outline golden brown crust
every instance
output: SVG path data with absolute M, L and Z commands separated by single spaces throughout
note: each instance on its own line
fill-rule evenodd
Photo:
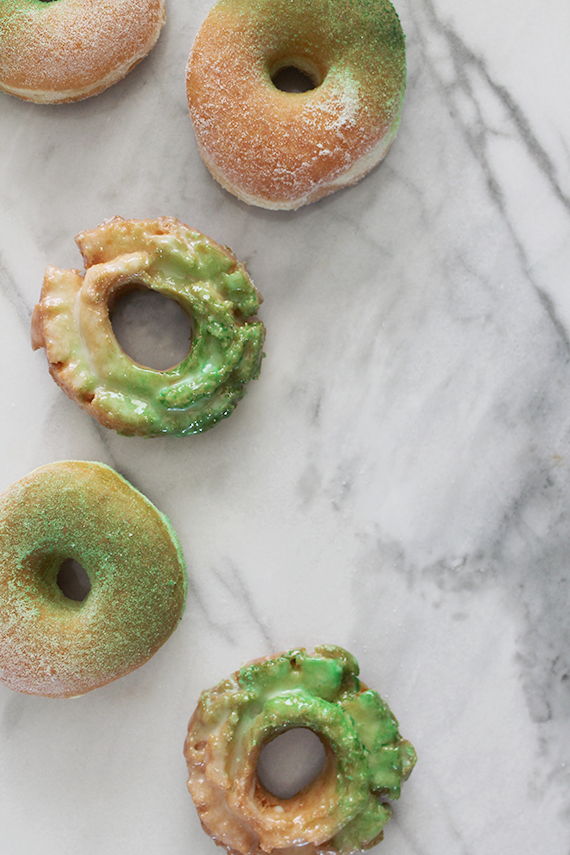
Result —
M 245 393 L 245 385 L 259 374 L 265 330 L 255 315 L 262 299 L 245 270 L 228 247 L 223 247 L 173 218 L 160 217 L 154 220 L 125 220 L 117 216 L 75 238 L 85 260 L 85 276 L 76 271 L 47 267 L 40 300 L 32 314 L 32 346 L 45 348 L 50 374 L 65 393 L 103 425 L 126 435 L 156 436 L 166 434 L 185 436 L 207 430 L 229 415 Z M 114 301 L 131 289 L 146 287 L 177 301 L 192 323 L 192 337 L 188 353 L 180 363 L 161 372 L 135 362 L 122 350 L 114 334 L 110 314 Z
M 388 0 L 353 0 L 350 18 L 342 14 L 342 0 L 312 0 L 303 6 L 278 0 L 218 0 L 200 29 L 190 53 L 187 70 L 187 95 L 199 149 L 209 171 L 225 188 L 247 203 L 275 209 L 294 209 L 358 180 L 384 156 L 397 131 L 405 85 L 405 42 L 396 13 Z M 311 70 L 316 87 L 304 93 L 282 92 L 273 85 L 271 75 L 284 64 Z
M 0 681 L 17 691 L 52 697 L 77 696 L 123 676 L 146 662 L 174 631 L 183 613 L 187 584 L 181 547 L 169 521 L 140 493 L 107 465 L 82 461 L 63 461 L 38 468 L 11 486 L 0 497 Z M 67 598 L 57 584 L 60 565 L 69 558 L 83 566 L 92 587 L 82 602 Z
M 55 0 L 51 2 L 12 0 L 4 0 L 0 25 L 0 89 L 25 100 L 41 103 L 62 103 L 82 99 L 99 93 L 126 75 L 154 46 L 164 22 L 164 0 Z
M 189 724 L 184 750 L 189 772 L 188 787 L 205 831 L 231 855 L 354 855 L 368 849 L 382 839 L 382 830 L 392 812 L 385 798 L 399 798 L 401 782 L 409 776 L 416 759 L 413 747 L 399 735 L 397 721 L 382 698 L 358 679 L 358 664 L 350 653 L 334 645 L 321 645 L 311 654 L 302 648 L 244 664 L 240 670 L 202 694 Z M 257 776 L 257 765 L 262 750 L 270 740 L 293 728 L 307 728 L 317 735 L 325 748 L 326 761 L 319 775 L 290 798 L 279 798 L 268 791 Z

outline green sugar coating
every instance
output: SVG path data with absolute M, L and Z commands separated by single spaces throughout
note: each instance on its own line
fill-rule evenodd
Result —
M 243 267 L 228 250 L 171 218 L 160 218 L 154 221 L 127 221 L 116 218 L 76 238 L 85 259 L 86 274 L 47 268 L 41 299 L 33 313 L 33 347 L 45 347 L 52 375 L 67 393 L 99 421 L 125 435 L 155 436 L 165 434 L 180 436 L 203 432 L 231 413 L 245 392 L 245 384 L 259 375 L 265 331 L 262 323 L 253 317 L 262 300 Z M 177 365 L 162 372 L 137 364 L 120 348 L 112 329 L 108 311 L 119 296 L 131 287 L 150 288 L 178 302 L 192 322 L 192 342 L 187 356 Z
M 196 36 L 187 67 L 187 97 L 200 152 L 211 173 L 225 188 L 248 203 L 276 209 L 294 209 L 359 180 L 384 157 L 397 133 L 406 85 L 405 37 L 397 13 L 387 0 L 217 0 Z M 305 92 L 282 92 L 275 75 L 292 66 L 309 77 L 314 85 Z
M 149 659 L 174 631 L 183 613 L 187 590 L 185 565 L 179 541 L 168 519 L 122 477 L 104 464 L 65 460 L 39 468 L 9 488 L 0 498 L 0 679 L 14 689 L 28 693 L 59 697 L 82 694 L 128 673 Z M 86 570 L 92 588 L 81 603 L 67 598 L 57 585 L 58 570 L 65 559 L 74 559 Z
M 274 15 L 272 23 L 274 30 L 290 33 L 291 38 L 312 33 L 317 40 L 322 32 L 330 32 L 338 44 L 351 45 L 357 37 L 365 33 L 367 39 L 361 46 L 363 51 L 374 50 L 377 46 L 385 43 L 401 51 L 404 45 L 404 36 L 396 10 L 390 0 L 306 0 L 302 7 L 287 0 L 218 0 L 217 6 L 230 8 L 239 11 L 245 10 L 258 27 L 268 26 L 268 14 Z
M 416 761 L 415 749 L 399 735 L 397 720 L 379 695 L 359 682 L 357 661 L 344 649 L 325 644 L 310 654 L 304 648 L 244 665 L 232 678 L 203 693 L 190 725 L 186 751 L 190 772 L 189 787 L 207 830 L 230 851 L 257 853 L 304 843 L 316 843 L 316 851 L 347 853 L 368 848 L 381 839 L 383 827 L 392 813 L 384 798 L 399 799 L 401 782 L 408 777 Z M 322 774 L 292 799 L 283 800 L 268 794 L 256 779 L 255 766 L 263 746 L 283 732 L 296 727 L 309 728 L 321 738 L 329 758 Z M 252 823 L 259 840 L 259 849 L 240 848 L 235 839 L 217 839 L 216 830 L 208 827 L 216 799 L 204 797 L 203 780 L 199 788 L 193 778 L 193 770 L 212 762 L 212 771 L 204 776 L 220 782 L 228 808 Z M 256 823 L 255 817 L 261 814 L 266 824 Z
M 392 78 L 387 84 L 402 98 L 406 74 L 405 38 L 397 12 L 389 0 L 307 0 L 303 3 L 293 3 L 289 0 L 218 0 L 211 12 L 239 16 L 241 26 L 245 27 L 252 44 L 257 46 L 265 60 L 270 62 L 279 56 L 295 55 L 299 52 L 320 66 L 325 55 L 329 58 L 325 72 L 341 63 L 346 72 L 352 67 L 355 77 L 372 84 L 377 81 L 379 71 Z

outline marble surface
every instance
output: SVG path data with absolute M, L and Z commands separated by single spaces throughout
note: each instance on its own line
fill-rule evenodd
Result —
M 98 97 L 74 105 L 46 108 L 1 96 L 0 207 L 1 489 L 48 461 L 69 458 L 103 460 L 125 475 L 170 517 L 181 538 L 189 569 L 190 596 L 179 630 L 147 665 L 118 682 L 70 702 L 27 697 L 0 687 L 0 850 L 8 855 L 39 853 L 214 855 L 186 791 L 182 748 L 186 724 L 200 693 L 249 659 L 287 648 L 330 642 L 345 646 L 359 658 L 363 679 L 386 697 L 420 757 L 378 849 L 383 855 L 566 854 L 570 843 L 570 571 L 570 115 L 568 106 L 570 10 L 567 1 L 509 0 L 397 0 L 407 38 L 409 78 L 400 132 L 384 163 L 356 186 L 294 213 L 273 213 L 242 205 L 211 180 L 197 153 L 185 98 L 184 65 L 195 33 L 207 10 L 208 0 L 168 0 L 168 20 L 155 50 L 125 80 Z M 28 329 L 46 265 L 81 266 L 73 236 L 115 214 L 130 218 L 171 214 L 233 248 L 265 297 L 260 316 L 268 328 L 263 371 L 231 418 L 201 437 L 128 440 L 102 428 L 67 399 L 49 377 L 43 352 L 32 353 Z

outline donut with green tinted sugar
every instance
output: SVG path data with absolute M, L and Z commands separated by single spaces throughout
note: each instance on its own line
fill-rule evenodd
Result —
M 156 436 L 166 434 L 181 436 L 203 432 L 230 414 L 244 394 L 246 383 L 259 375 L 265 331 L 262 323 L 254 317 L 262 299 L 246 272 L 231 251 L 170 217 L 138 221 L 116 217 L 75 238 L 84 258 L 86 272 L 47 268 L 40 301 L 34 308 L 32 320 L 32 348 L 44 347 L 52 377 L 71 398 L 105 426 L 125 435 Z M 121 294 L 137 288 L 150 289 L 176 301 L 190 318 L 193 330 L 189 354 L 177 365 L 162 372 L 135 363 L 120 347 L 112 329 L 109 311 Z
M 184 611 L 187 588 L 186 568 L 178 538 L 168 520 L 152 503 L 112 469 L 104 464 L 81 461 L 65 461 L 42 466 L 8 488 L 0 497 L 0 681 L 18 692 L 53 697 L 78 696 L 120 678 L 145 663 L 173 633 Z M 76 561 L 86 573 L 91 587 L 83 598 L 67 596 L 60 584 L 61 567 L 70 559 Z
M 184 749 L 189 771 L 188 786 L 205 831 L 231 854 L 258 855 L 311 846 L 311 853 L 352 853 L 368 849 L 382 838 L 382 829 L 392 813 L 384 798 L 399 798 L 401 782 L 408 777 L 417 759 L 413 747 L 399 735 L 397 722 L 383 699 L 358 680 L 359 667 L 353 656 L 341 648 L 324 644 L 310 654 L 303 648 L 249 663 L 202 695 L 190 722 Z M 280 799 L 267 791 L 257 777 L 256 767 L 263 747 L 277 736 L 292 728 L 308 728 L 323 742 L 327 757 L 323 771 L 292 798 Z
M 58 103 L 78 100 L 99 93 L 126 75 L 155 45 L 164 22 L 164 0 L 2 0 L 0 7 L 0 89 L 25 100 L 41 103 Z
M 187 95 L 199 151 L 209 171 L 227 190 L 249 204 L 275 209 L 295 209 L 359 180 L 384 157 L 397 132 L 406 82 L 405 38 L 397 15 L 389 0 L 217 0 L 200 28 L 187 63 Z M 283 91 L 279 78 L 286 70 L 305 75 L 308 91 Z

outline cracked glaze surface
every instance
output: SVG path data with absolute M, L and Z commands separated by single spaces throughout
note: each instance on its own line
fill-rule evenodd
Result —
M 127 436 L 190 435 L 207 430 L 231 414 L 243 396 L 246 383 L 259 375 L 264 337 L 263 324 L 253 317 L 262 300 L 242 266 L 228 248 L 222 247 L 171 217 L 152 220 L 125 220 L 117 216 L 75 238 L 84 258 L 85 272 L 47 267 L 41 297 L 32 314 L 32 348 L 44 348 L 52 376 L 68 396 L 105 426 Z M 164 371 L 156 371 L 129 358 L 117 341 L 112 325 L 113 307 L 128 291 L 159 293 L 179 305 L 192 323 L 189 348 L 184 360 Z
M 247 663 L 231 676 L 203 693 L 191 717 L 184 749 L 189 774 L 188 787 L 205 831 L 231 855 L 280 855 L 285 847 L 313 848 L 321 855 L 351 855 L 371 848 L 383 838 L 383 829 L 393 812 L 387 799 L 399 799 L 402 784 L 409 776 L 417 760 L 413 746 L 399 735 L 397 720 L 379 694 L 358 680 L 359 665 L 348 651 L 332 645 L 320 645 L 311 653 L 302 648 Z M 257 774 L 257 762 L 265 745 L 281 734 L 306 727 L 322 740 L 327 759 L 319 775 L 291 798 L 280 799 L 266 789 Z
M 68 851 L 214 855 L 185 790 L 184 733 L 201 691 L 235 670 L 238 661 L 327 641 L 353 651 L 369 684 L 382 692 L 420 758 L 378 851 L 386 855 L 567 854 L 569 834 L 570 589 L 570 300 L 567 282 L 570 265 L 570 119 L 564 106 L 570 69 L 568 4 L 484 0 L 476 4 L 429 0 L 396 4 L 407 37 L 408 85 L 399 134 L 384 163 L 356 186 L 292 214 L 256 211 L 231 198 L 209 177 L 196 150 L 183 87 L 186 57 L 209 3 L 172 0 L 163 34 L 147 60 L 107 93 L 70 107 L 43 108 L 2 97 L 0 276 L 2 372 L 2 489 L 44 462 L 69 458 L 101 460 L 121 472 L 169 517 L 181 540 L 189 569 L 191 597 L 178 631 L 146 666 L 112 685 L 69 703 L 27 698 L 0 688 L 0 841 L 12 855 L 61 852 L 62 834 Z M 144 440 L 106 432 L 62 395 L 29 345 L 30 318 L 47 265 L 77 266 L 73 235 L 116 214 L 126 217 L 174 216 L 234 250 L 263 294 L 267 335 L 263 371 L 231 418 L 199 438 Z

